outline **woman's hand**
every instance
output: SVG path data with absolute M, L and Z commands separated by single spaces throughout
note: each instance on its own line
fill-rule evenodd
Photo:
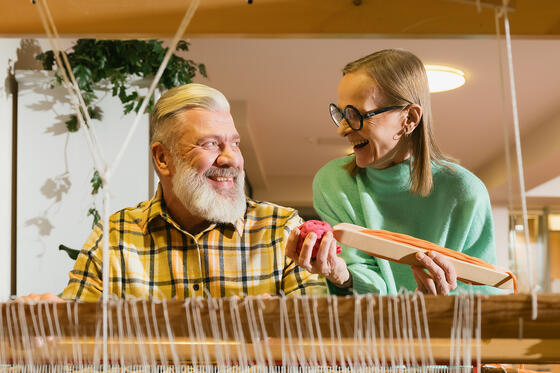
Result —
M 311 258 L 313 247 L 317 239 L 317 235 L 313 232 L 309 233 L 305 239 L 301 250 L 299 254 L 297 252 L 297 244 L 299 239 L 300 231 L 298 228 L 294 228 L 289 236 L 286 247 L 286 256 L 294 260 L 297 265 L 305 269 L 310 273 L 319 274 L 325 277 L 336 286 L 343 287 L 351 286 L 351 277 L 346 265 L 345 261 L 337 256 L 336 241 L 333 236 L 332 232 L 328 232 L 323 235 L 317 255 L 315 259 Z
M 416 253 L 416 258 L 419 262 L 419 266 L 412 266 L 413 275 L 418 285 L 418 290 L 426 294 L 443 295 L 448 295 L 450 291 L 454 290 L 457 286 L 457 278 L 454 266 L 444 255 L 431 251 L 428 255 L 421 253 Z

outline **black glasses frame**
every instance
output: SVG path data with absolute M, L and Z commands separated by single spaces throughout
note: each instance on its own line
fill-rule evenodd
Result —
M 329 110 L 331 118 L 336 126 L 339 127 L 342 122 L 342 120 L 346 120 L 350 128 L 355 131 L 360 131 L 363 127 L 363 120 L 385 112 L 399 108 L 405 108 L 406 106 L 401 105 L 397 105 L 389 106 L 381 108 L 362 114 L 357 108 L 352 105 L 347 105 L 343 111 L 338 108 L 339 107 L 332 102 L 329 106 Z M 351 126 L 351 125 L 347 118 L 349 116 L 346 114 L 347 110 L 352 110 L 359 116 L 360 120 L 360 125 L 357 129 Z M 340 114 L 341 118 L 340 123 L 336 120 L 333 114 L 334 110 Z

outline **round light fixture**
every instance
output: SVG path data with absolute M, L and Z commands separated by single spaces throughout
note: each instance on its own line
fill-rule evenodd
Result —
M 463 72 L 457 69 L 445 66 L 437 65 L 425 65 L 429 84 L 430 93 L 452 90 L 464 85 L 466 80 Z

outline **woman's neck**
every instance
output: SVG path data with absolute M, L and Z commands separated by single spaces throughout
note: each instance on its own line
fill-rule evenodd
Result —
M 381 158 L 375 161 L 369 165 L 370 168 L 379 169 L 384 169 L 395 165 L 404 162 L 410 158 L 410 142 L 408 138 L 403 138 L 397 144 L 391 151 Z

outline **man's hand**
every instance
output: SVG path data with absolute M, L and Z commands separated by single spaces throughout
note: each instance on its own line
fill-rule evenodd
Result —
M 332 283 L 337 286 L 350 284 L 351 279 L 345 261 L 337 256 L 336 241 L 333 236 L 332 232 L 328 232 L 323 235 L 315 261 L 311 259 L 313 248 L 318 236 L 313 232 L 309 233 L 305 239 L 301 250 L 299 254 L 297 252 L 297 244 L 299 239 L 300 231 L 298 228 L 294 228 L 289 236 L 286 247 L 286 256 L 294 260 L 297 265 L 305 269 L 310 273 L 319 274 L 325 277 Z
M 65 302 L 65 301 L 54 294 L 52 293 L 45 293 L 41 294 L 31 293 L 31 294 L 24 296 L 19 297 L 15 299 L 16 302 L 23 303 L 27 303 L 48 302 L 54 302 L 58 303 Z
M 457 286 L 457 277 L 453 264 L 441 254 L 431 251 L 428 255 L 421 253 L 416 253 L 416 258 L 419 262 L 419 266 L 412 266 L 413 275 L 418 285 L 418 290 L 426 294 L 443 295 L 448 295 L 450 291 L 454 290 Z

